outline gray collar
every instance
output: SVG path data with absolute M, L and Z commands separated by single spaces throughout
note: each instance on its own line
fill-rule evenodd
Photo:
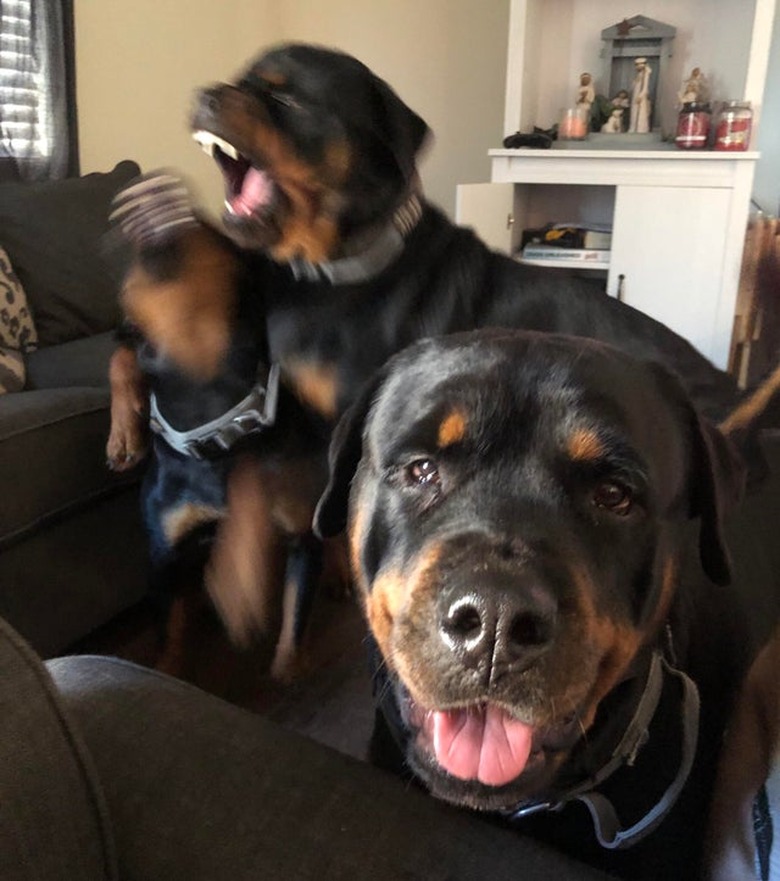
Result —
M 536 812 L 560 810 L 568 801 L 579 800 L 588 808 L 593 821 L 595 834 L 602 847 L 609 849 L 622 849 L 632 845 L 654 830 L 673 807 L 690 773 L 697 745 L 700 704 L 698 690 L 694 682 L 683 672 L 672 666 L 658 649 L 652 655 L 645 688 L 634 715 L 612 757 L 601 770 L 590 779 L 551 801 L 525 803 L 501 813 L 510 820 L 519 820 Z M 678 679 L 682 687 L 682 698 L 680 710 L 682 723 L 680 765 L 674 779 L 651 809 L 631 827 L 623 828 L 613 804 L 595 788 L 623 765 L 633 765 L 639 752 L 649 738 L 649 728 L 660 700 L 665 676 Z
M 377 276 L 389 266 L 403 251 L 405 240 L 416 226 L 422 215 L 422 203 L 418 194 L 414 191 L 395 212 L 392 219 L 366 247 L 355 254 L 334 260 L 315 263 L 295 258 L 289 264 L 296 281 L 304 280 L 311 282 L 326 281 L 333 285 L 350 285 L 368 281 Z

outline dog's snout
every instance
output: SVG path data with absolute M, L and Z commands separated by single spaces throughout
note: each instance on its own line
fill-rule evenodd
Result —
M 504 671 L 523 669 L 531 664 L 551 646 L 554 636 L 557 605 L 547 591 L 534 587 L 522 590 L 514 590 L 498 587 L 478 590 L 471 588 L 449 593 L 442 603 L 440 609 L 439 631 L 442 640 L 465 667 L 486 669 L 492 679 Z

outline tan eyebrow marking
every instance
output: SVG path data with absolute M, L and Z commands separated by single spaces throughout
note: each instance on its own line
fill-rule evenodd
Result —
M 465 435 L 467 423 L 465 414 L 460 410 L 452 410 L 442 421 L 439 426 L 437 441 L 439 448 L 444 448 L 449 446 L 462 440 Z
M 589 461 L 597 459 L 603 455 L 605 451 L 603 443 L 596 432 L 591 429 L 577 429 L 568 437 L 566 445 L 566 450 L 569 456 L 574 460 L 580 461 L 582 460 Z

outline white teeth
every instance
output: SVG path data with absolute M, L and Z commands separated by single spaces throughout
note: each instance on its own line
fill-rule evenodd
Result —
M 213 156 L 215 145 L 224 153 L 234 160 L 240 159 L 240 152 L 230 143 L 208 131 L 200 130 L 193 133 L 193 138 L 209 156 Z

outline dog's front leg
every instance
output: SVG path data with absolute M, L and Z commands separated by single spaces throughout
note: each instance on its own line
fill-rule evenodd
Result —
M 111 393 L 111 426 L 106 448 L 107 463 L 112 470 L 121 472 L 129 469 L 144 457 L 148 450 L 148 398 L 146 386 L 134 349 L 121 344 L 112 355 L 109 367 L 109 378 Z

